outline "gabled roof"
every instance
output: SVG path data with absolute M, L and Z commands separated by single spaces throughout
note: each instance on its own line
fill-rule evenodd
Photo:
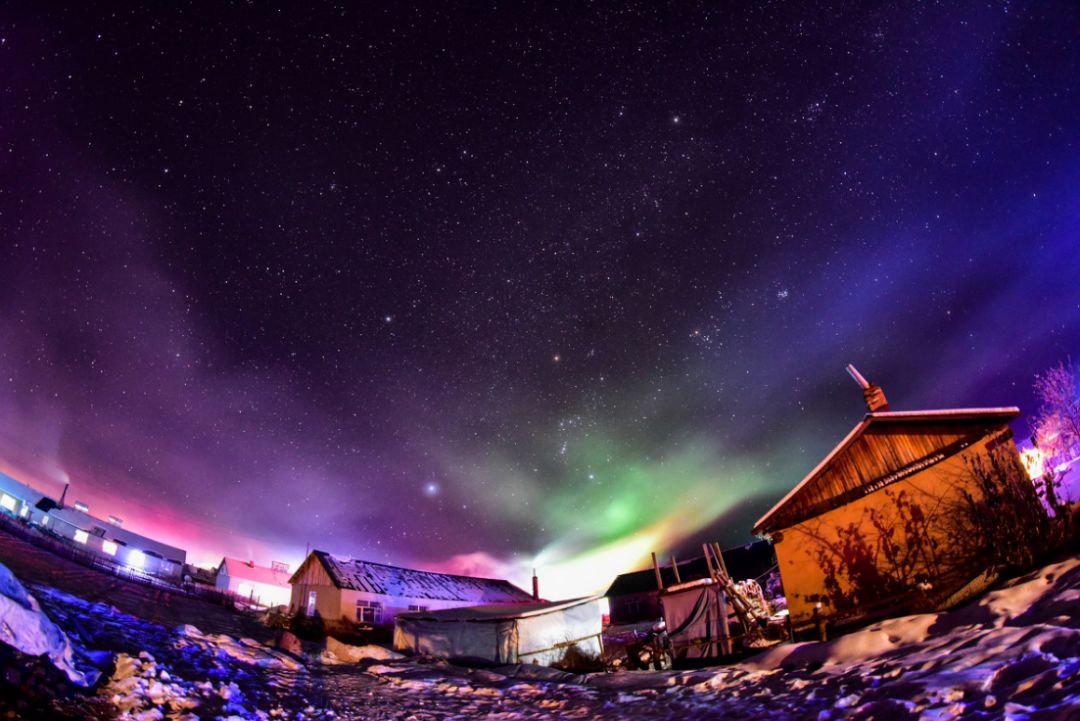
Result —
M 866 435 L 880 431 L 883 436 L 906 430 L 916 431 L 907 435 L 918 435 L 917 428 L 944 428 L 958 437 L 978 435 L 993 427 L 1000 426 L 1021 414 L 1018 407 L 995 407 L 916 411 L 882 411 L 869 413 L 852 430 L 817 466 L 754 525 L 753 532 L 758 535 L 789 526 L 823 512 L 790 514 L 783 512 L 816 490 L 814 485 L 843 461 L 845 454 Z M 879 459 L 886 472 L 899 470 L 908 464 L 919 463 L 920 457 L 906 457 L 894 447 L 888 458 Z M 857 483 L 866 479 L 849 479 Z M 941 444 L 941 451 L 948 444 Z M 962 442 L 955 452 L 964 446 Z
M 322 564 L 334 585 L 338 588 L 402 598 L 459 601 L 477 605 L 517 603 L 528 603 L 534 600 L 530 594 L 505 580 L 472 577 L 409 569 L 357 559 L 337 557 L 322 551 L 314 550 L 308 560 L 315 557 Z M 293 584 L 303 569 L 302 565 L 290 580 Z
M 737 581 L 757 578 L 767 573 L 776 563 L 775 553 L 771 543 L 767 541 L 757 541 L 747 545 L 724 550 L 723 554 L 726 567 L 733 580 Z M 657 589 L 654 569 L 648 568 L 642 570 L 624 573 L 617 576 L 604 594 L 607 598 L 642 593 L 656 593 Z M 709 574 L 704 555 L 678 562 L 681 582 L 686 582 L 708 578 Z M 676 583 L 674 573 L 669 564 L 660 567 L 665 590 Z
M 226 574 L 229 577 L 263 584 L 288 588 L 290 575 L 287 571 L 280 571 L 272 568 L 255 565 L 252 561 L 244 561 L 233 558 L 225 557 L 219 567 L 223 566 Z

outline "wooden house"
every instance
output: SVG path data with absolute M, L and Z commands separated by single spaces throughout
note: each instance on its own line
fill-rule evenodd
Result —
M 964 555 L 966 510 L 981 493 L 977 469 L 991 467 L 997 457 L 1020 463 L 1009 422 L 1020 414 L 1016 407 L 958 409 L 900 412 L 890 411 L 879 388 L 863 385 L 870 410 L 851 432 L 801 481 L 754 525 L 754 532 L 773 541 L 795 631 L 940 605 L 979 574 L 978 558 Z
M 505 580 L 470 577 L 409 569 L 362 560 L 336 556 L 316 550 L 311 552 L 289 581 L 292 587 L 290 611 L 327 620 L 344 620 L 375 625 L 392 626 L 397 613 L 412 611 L 420 612 L 473 606 L 530 603 L 536 600 L 532 595 Z

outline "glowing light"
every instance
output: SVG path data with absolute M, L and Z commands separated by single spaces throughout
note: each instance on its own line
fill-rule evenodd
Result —
M 131 568 L 140 570 L 144 567 L 145 561 L 145 554 L 141 551 L 137 549 L 132 549 L 129 553 L 127 558 L 126 565 Z
M 17 502 L 15 498 L 7 494 L 3 494 L 0 498 L 0 506 L 13 513 L 15 512 Z
M 438 484 L 433 481 L 429 481 L 424 488 L 424 493 L 429 497 L 434 497 L 438 495 L 440 489 Z
M 89 536 L 88 532 L 80 529 L 75 531 L 74 536 L 74 541 L 81 544 L 86 544 L 88 540 Z
M 1045 472 L 1045 460 L 1042 451 L 1037 448 L 1028 448 L 1021 451 L 1020 458 L 1022 463 L 1030 479 L 1038 479 L 1043 477 Z
M 76 510 L 84 513 L 88 513 L 89 509 L 87 504 L 81 501 L 77 501 L 73 504 Z
M 118 543 L 111 541 L 107 540 L 103 541 L 102 548 L 103 552 L 111 556 L 115 556 L 118 549 Z

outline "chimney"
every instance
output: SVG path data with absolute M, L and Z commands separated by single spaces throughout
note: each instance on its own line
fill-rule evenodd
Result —
M 889 405 L 882 388 L 867 381 L 852 364 L 848 364 L 846 369 L 849 374 L 863 389 L 863 395 L 868 409 L 871 413 L 889 411 Z
M 67 492 L 69 488 L 69 484 L 65 483 L 63 491 L 58 503 L 58 508 L 64 508 L 64 502 Z
M 532 596 L 534 600 L 539 601 L 540 598 L 539 593 L 539 582 L 537 574 L 535 569 L 533 569 L 532 584 Z

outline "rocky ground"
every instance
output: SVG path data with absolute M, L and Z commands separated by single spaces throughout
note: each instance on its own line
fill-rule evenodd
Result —
M 0 709 L 21 718 L 168 719 L 416 719 L 770 719 L 1080 719 L 1080 558 L 1069 558 L 1021 578 L 958 611 L 893 619 L 827 643 L 786 645 L 734 666 L 688 671 L 575 675 L 534 667 L 468 669 L 430 660 L 402 659 L 378 649 L 292 647 L 295 654 L 232 635 L 204 633 L 193 625 L 166 627 L 43 585 L 30 585 L 30 590 L 77 648 L 76 663 L 88 669 L 95 664 L 104 672 L 101 681 L 88 691 L 70 687 L 33 707 L 18 708 L 9 698 L 16 686 L 0 684 L 6 700 Z M 53 678 L 43 682 L 61 688 L 65 682 Z

